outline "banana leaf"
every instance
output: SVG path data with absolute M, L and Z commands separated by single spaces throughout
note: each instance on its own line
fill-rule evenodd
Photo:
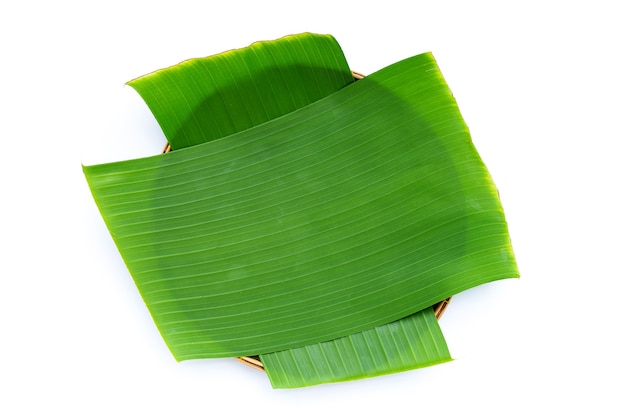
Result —
M 351 380 L 420 368 L 450 361 L 451 357 L 446 343 L 432 308 L 427 308 L 406 318 L 381 326 L 334 340 L 283 351 L 260 355 L 273 388 L 296 388 L 318 384 Z
M 352 73 L 337 41 L 330 35 L 305 33 L 284 37 L 278 40 L 257 42 L 250 46 L 203 58 L 190 59 L 174 66 L 156 71 L 128 82 L 143 98 L 161 127 L 172 149 L 177 149 L 214 140 L 241 131 L 283 115 L 324 97 L 353 81 Z
M 248 47 L 204 58 L 188 60 L 181 64 L 154 72 L 128 82 L 142 97 L 177 148 L 218 138 L 223 132 L 234 133 L 287 113 L 317 100 L 349 84 L 355 74 L 350 71 L 339 45 L 332 36 L 306 33 L 286 37 L 273 41 L 258 42 Z M 359 357 L 331 358 L 344 364 L 340 372 L 328 373 L 322 364 L 313 361 L 290 363 L 293 358 L 298 358 L 303 350 L 319 349 L 320 344 L 265 355 L 267 363 L 260 362 L 258 358 L 242 358 L 245 363 L 255 363 L 257 367 L 267 370 L 274 387 L 293 387 L 333 381 L 351 379 L 421 367 L 428 363 L 437 363 L 449 359 L 447 348 L 434 351 L 443 353 L 442 357 L 432 358 L 426 363 L 423 356 L 416 355 L 411 345 L 422 346 L 431 343 L 446 347 L 441 331 L 424 333 L 413 332 L 411 343 L 395 343 L 391 346 L 376 345 L 377 349 L 367 345 L 368 336 L 363 338 L 364 332 L 350 336 L 349 344 Z M 326 342 L 322 345 L 329 352 L 344 352 L 345 343 L 343 338 Z M 402 353 L 403 361 L 385 360 L 380 362 L 379 357 L 392 358 L 397 356 L 399 345 L 407 351 Z M 377 327 L 378 332 L 388 331 L 385 326 L 397 327 L 398 322 Z M 300 378 L 296 384 L 288 373 L 296 371 Z M 303 375 L 315 375 L 314 379 L 305 379 Z M 186 121 L 171 123 L 171 119 Z M 280 383 L 284 380 L 291 381 L 291 384 Z
M 297 111 L 230 136 L 155 157 L 83 168 L 99 208 L 163 336 L 177 359 L 268 353 L 342 337 L 400 319 L 453 294 L 480 283 L 518 275 L 495 185 L 475 150 L 454 101 L 430 53 L 399 62 Z

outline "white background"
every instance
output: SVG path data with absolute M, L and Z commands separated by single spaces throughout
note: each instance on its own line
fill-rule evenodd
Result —
M 457 1 L 400 2 L 290 1 L 222 2 L 148 1 L 71 2 L 57 1 L 3 2 L 0 8 L 0 172 L 1 176 L 0 213 L 0 415 L 119 415 L 307 415 L 476 415 L 491 416 L 594 415 L 623 416 L 626 367 L 624 333 L 624 179 L 626 100 L 625 13 L 619 1 Z M 193 58 L 305 31 L 332 34 L 339 41 L 352 68 L 366 74 L 418 53 L 432 51 L 456 98 L 478 148 L 500 191 L 522 277 L 486 285 L 456 296 L 440 323 L 455 361 L 427 369 L 354 382 L 294 390 L 272 390 L 265 375 L 230 359 L 175 362 L 162 342 L 100 218 L 81 171 L 81 165 L 159 153 L 165 139 L 141 99 L 125 82 L 147 72 Z

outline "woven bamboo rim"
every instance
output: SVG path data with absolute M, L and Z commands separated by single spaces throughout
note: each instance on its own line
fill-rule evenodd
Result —
M 259 357 L 260 356 L 242 356 L 235 359 L 247 365 L 259 370 L 264 371 L 264 366 Z M 436 318 L 439 320 L 447 308 L 450 302 L 451 298 L 450 297 L 434 305 L 433 307 Z M 352 74 L 355 80 L 359 80 L 365 77 L 363 74 L 353 71 L 352 70 Z M 167 153 L 172 150 L 170 144 L 166 143 L 161 153 Z

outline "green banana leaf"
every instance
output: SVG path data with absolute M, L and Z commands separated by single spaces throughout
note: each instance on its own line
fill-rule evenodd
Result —
M 450 361 L 451 357 L 432 308 L 428 308 L 410 316 L 394 322 L 335 340 L 283 351 L 261 355 L 261 360 L 264 365 L 273 388 L 295 388 L 330 382 L 339 382 L 425 367 Z
M 306 33 L 284 37 L 275 41 L 258 42 L 248 47 L 204 58 L 190 60 L 178 65 L 157 71 L 130 82 L 151 109 L 177 148 L 214 139 L 225 132 L 234 133 L 287 113 L 317 100 L 352 82 L 352 74 L 337 42 L 331 36 Z M 358 357 L 338 358 L 345 365 L 340 373 L 329 373 L 316 362 L 284 363 L 298 357 L 304 348 L 297 348 L 295 352 L 285 351 L 272 356 L 264 366 L 273 382 L 289 376 L 283 372 L 297 370 L 299 375 L 316 375 L 315 379 L 309 381 L 302 378 L 292 387 L 387 373 L 424 366 L 424 358 L 415 355 L 409 344 L 395 344 L 391 347 L 380 346 L 381 350 L 367 346 L 367 338 L 353 336 L 350 340 L 350 346 L 359 353 Z M 422 334 L 414 332 L 412 344 L 423 346 L 437 338 L 436 344 L 446 347 L 441 331 Z M 344 338 L 326 342 L 322 345 L 331 352 L 343 352 Z M 379 356 L 394 357 L 399 345 L 406 349 L 403 363 L 391 360 L 380 361 Z M 430 360 L 433 364 L 449 359 L 447 348 L 435 352 L 445 352 L 444 356 Z M 398 326 L 395 322 L 378 328 L 378 332 L 386 331 L 385 326 Z M 320 345 L 312 345 L 307 349 L 316 349 Z M 320 379 L 319 375 L 326 375 L 326 380 Z M 275 387 L 284 385 L 272 382 Z M 337 349 L 330 346 L 339 343 Z
M 272 352 L 342 337 L 402 318 L 466 288 L 496 279 L 518 276 L 497 192 L 473 145 L 455 103 L 431 56 L 427 53 L 393 65 L 299 110 L 236 134 L 165 155 L 84 168 L 85 174 L 104 218 L 166 342 L 178 360 L 212 356 L 233 356 Z
M 172 149 L 195 145 L 236 133 L 275 118 L 309 104 L 330 94 L 353 81 L 352 74 L 340 46 L 332 36 L 306 33 L 286 37 L 273 41 L 257 42 L 249 46 L 204 58 L 192 59 L 132 80 L 128 84 L 136 90 L 144 100 L 160 125 Z

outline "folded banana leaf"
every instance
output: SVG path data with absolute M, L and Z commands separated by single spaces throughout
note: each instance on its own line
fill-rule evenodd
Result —
M 431 55 L 426 53 L 391 66 L 301 109 L 227 137 L 151 158 L 85 167 L 85 174 L 103 216 L 167 344 L 178 359 L 269 353 L 346 336 L 405 317 L 466 288 L 496 279 L 518 276 L 497 192 L 473 145 L 454 101 Z

